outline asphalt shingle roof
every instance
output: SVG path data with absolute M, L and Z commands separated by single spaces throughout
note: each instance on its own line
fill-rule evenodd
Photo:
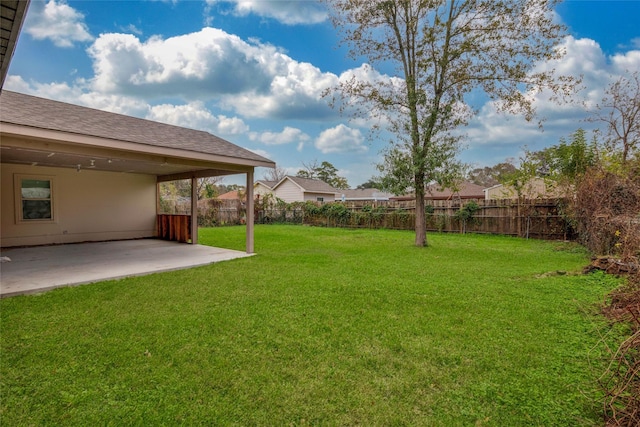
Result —
M 50 130 L 160 147 L 183 150 L 200 153 L 272 163 L 267 159 L 221 138 L 206 132 L 157 122 L 99 110 L 3 90 L 0 96 L 0 122 Z
M 288 176 L 288 178 L 297 184 L 301 187 L 307 192 L 326 193 L 336 193 L 339 191 L 323 181 L 314 179 L 303 178 L 295 176 Z
M 259 180 L 255 183 L 261 183 L 266 186 L 270 189 L 274 189 L 273 188 L 279 181 L 260 180 Z
M 344 194 L 346 198 L 386 198 L 393 197 L 393 194 L 384 192 L 380 190 L 373 188 L 368 189 L 351 189 L 337 190 L 337 193 L 340 195 Z
M 427 187 L 426 198 L 441 199 L 448 199 L 456 195 L 463 199 L 468 198 L 484 198 L 484 187 L 470 182 L 464 182 L 460 184 L 460 190 L 454 193 L 451 189 L 439 189 L 437 185 L 431 185 Z

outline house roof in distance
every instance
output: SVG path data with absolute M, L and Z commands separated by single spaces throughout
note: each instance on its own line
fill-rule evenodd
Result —
M 366 189 L 349 189 L 337 190 L 337 198 L 341 198 L 344 194 L 345 200 L 387 200 L 393 196 L 393 194 L 384 192 L 374 188 L 370 188 Z
M 212 134 L 206 132 L 157 122 L 46 99 L 3 90 L 0 96 L 0 121 L 3 125 L 8 124 L 34 129 L 62 132 L 71 134 L 144 145 L 218 156 L 222 158 L 249 160 L 259 166 L 274 167 L 274 162 Z
M 222 194 L 218 196 L 217 197 L 218 200 L 240 200 L 240 198 L 238 190 L 233 190 Z
M 427 187 L 427 193 L 426 197 L 436 200 L 445 200 L 453 198 L 455 196 L 461 199 L 472 199 L 477 198 L 481 199 L 484 198 L 484 187 L 470 182 L 464 182 L 460 184 L 459 190 L 455 192 L 448 188 L 440 189 L 437 184 L 432 184 Z
M 321 180 L 311 179 L 294 176 L 286 176 L 276 184 L 272 189 L 279 187 L 284 182 L 288 180 L 292 182 L 300 188 L 305 192 L 335 194 L 340 191 L 330 185 Z
M 254 184 L 256 185 L 260 184 L 272 190 L 279 181 L 260 180 L 259 180 Z
M 459 190 L 455 192 L 448 188 L 442 189 L 439 188 L 438 184 L 432 184 L 428 186 L 425 195 L 425 199 L 430 200 L 448 200 L 456 198 L 465 199 L 484 199 L 484 187 L 470 182 L 462 182 L 460 186 Z M 394 200 L 411 200 L 416 197 L 413 195 L 405 195 L 403 196 L 398 196 L 391 198 Z

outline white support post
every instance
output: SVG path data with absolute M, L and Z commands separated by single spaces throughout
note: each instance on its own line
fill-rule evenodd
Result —
M 253 186 L 254 176 L 254 168 L 247 172 L 246 191 L 245 190 L 246 198 L 246 253 L 250 254 L 254 253 L 254 190 Z
M 197 178 L 191 178 L 191 231 L 191 244 L 198 244 L 198 193 Z

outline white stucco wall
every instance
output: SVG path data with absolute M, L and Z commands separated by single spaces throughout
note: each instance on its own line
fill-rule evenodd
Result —
M 105 172 L 83 169 L 80 173 L 73 169 L 43 167 L 26 165 L 2 164 L 0 188 L 1 215 L 0 222 L 1 228 L 0 243 L 2 247 L 96 241 L 151 237 L 155 235 L 156 210 L 156 177 L 148 175 Z M 53 177 L 55 187 L 53 188 L 54 221 L 49 223 L 20 223 L 16 218 L 14 187 L 14 177 L 16 175 L 39 175 Z

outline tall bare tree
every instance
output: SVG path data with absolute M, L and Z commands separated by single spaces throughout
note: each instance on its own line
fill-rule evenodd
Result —
M 427 246 L 424 198 L 426 185 L 433 180 L 446 183 L 451 171 L 459 175 L 456 158 L 459 151 L 462 128 L 475 112 L 465 104 L 465 96 L 474 91 L 482 91 L 495 101 L 497 109 L 504 112 L 521 113 L 529 120 L 535 117 L 534 95 L 546 89 L 556 97 L 571 94 L 576 80 L 568 76 L 554 77 L 552 71 L 534 68 L 537 63 L 561 58 L 564 53 L 555 47 L 560 41 L 565 28 L 553 20 L 553 0 L 325 0 L 330 7 L 332 22 L 340 31 L 353 59 L 364 57 L 373 65 L 395 66 L 397 76 L 365 80 L 355 77 L 342 81 L 334 93 L 333 104 L 354 109 L 356 115 L 380 120 L 396 138 L 385 152 L 385 159 L 379 168 L 385 175 L 387 187 L 396 192 L 413 189 L 416 199 L 416 246 Z
M 621 152 L 621 161 L 623 166 L 640 147 L 640 70 L 632 73 L 629 72 L 610 85 L 605 91 L 605 95 L 591 119 L 593 121 L 603 121 L 607 126 L 607 133 L 604 138 L 609 150 Z
M 263 179 L 267 181 L 276 181 L 278 182 L 284 178 L 287 174 L 286 169 L 278 167 L 276 167 L 272 169 L 267 169 L 263 176 Z
M 473 183 L 486 187 L 490 187 L 500 183 L 502 178 L 508 174 L 514 172 L 516 168 L 513 164 L 507 161 L 508 162 L 502 162 L 490 167 L 476 168 L 469 171 L 466 178 Z
M 204 199 L 213 198 L 217 196 L 217 188 L 218 184 L 222 181 L 224 177 L 220 176 L 201 178 L 197 180 L 197 188 L 198 200 Z

